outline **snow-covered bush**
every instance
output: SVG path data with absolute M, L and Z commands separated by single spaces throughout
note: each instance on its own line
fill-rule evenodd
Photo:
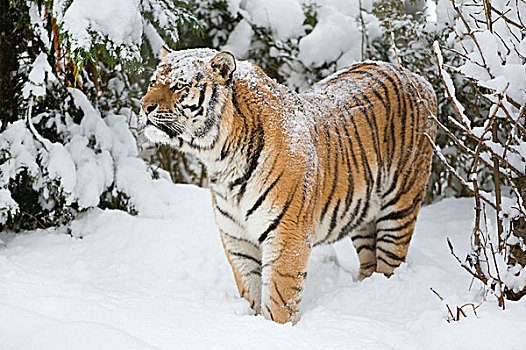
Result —
M 145 58 L 157 52 L 164 41 L 177 42 L 178 27 L 184 24 L 195 30 L 199 23 L 180 3 L 169 0 L 82 0 L 26 1 L 11 0 L 2 4 L 1 27 L 17 27 L 13 32 L 18 34 L 11 41 L 3 34 L 0 43 L 0 62 L 10 63 L 2 66 L 2 86 L 11 86 L 10 90 L 3 88 L 0 96 L 5 116 L 0 127 L 0 229 L 26 229 L 56 225 L 68 222 L 85 209 L 98 206 L 124 209 L 131 212 L 140 211 L 138 198 L 151 183 L 149 167 L 139 158 L 139 152 L 133 130 L 136 117 L 131 107 L 136 107 L 143 86 L 138 75 L 131 71 Z
M 459 151 L 468 159 L 471 170 L 467 175 L 460 174 L 443 156 L 438 146 L 437 153 L 447 168 L 475 196 L 476 212 L 471 249 L 465 262 L 459 261 L 466 270 L 479 280 L 497 297 L 500 306 L 504 308 L 504 299 L 517 300 L 526 294 L 526 127 L 526 11 L 526 3 L 519 1 L 496 0 L 491 2 L 480 0 L 449 0 L 448 16 L 454 20 L 450 38 L 454 45 L 451 49 L 460 59 L 460 64 L 452 64 L 444 60 L 439 43 L 435 42 L 434 47 L 441 80 L 455 112 L 447 124 L 440 124 L 441 129 L 449 136 Z M 490 109 L 480 111 L 475 119 L 468 117 L 468 107 L 457 99 L 458 87 L 454 83 L 449 71 L 476 86 L 477 97 L 490 105 Z M 493 187 L 489 192 L 480 185 L 480 169 L 485 169 L 487 174 L 491 174 Z M 487 208 L 496 213 L 494 222 L 487 212 Z M 463 137 L 458 137 L 449 130 L 455 128 Z
M 232 0 L 206 0 L 204 1 L 191 1 L 196 8 L 196 16 L 203 20 L 209 45 L 232 52 L 238 58 L 250 60 L 259 65 L 272 77 L 294 89 L 305 89 L 314 82 L 336 70 L 355 62 L 368 58 L 366 50 L 374 39 L 382 35 L 379 21 L 373 13 L 374 0 L 354 0 L 345 2 L 334 0 L 280 0 L 264 1 L 250 0 L 246 1 Z

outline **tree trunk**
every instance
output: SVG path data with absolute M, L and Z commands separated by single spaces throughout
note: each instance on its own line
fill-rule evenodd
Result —
M 510 251 L 509 264 L 510 265 L 518 264 L 522 266 L 526 266 L 526 251 L 522 249 L 521 245 L 518 243 L 509 247 Z M 511 229 L 513 235 L 526 241 L 526 217 L 520 216 L 511 222 Z M 515 185 L 519 192 L 519 195 L 522 197 L 523 203 L 526 203 L 526 176 L 520 176 L 514 180 Z M 526 286 L 523 290 L 516 293 L 512 291 L 508 291 L 507 298 L 511 300 L 518 300 L 523 297 L 526 293 Z
M 24 34 L 29 29 L 29 13 L 25 1 L 13 1 L 11 6 L 9 0 L 0 0 L 0 106 L 2 106 L 2 122 L 0 126 L 0 132 L 6 128 L 8 122 L 12 122 L 18 119 L 21 110 L 19 97 L 23 86 L 24 80 L 23 74 L 20 70 L 20 56 L 24 49 L 26 39 Z

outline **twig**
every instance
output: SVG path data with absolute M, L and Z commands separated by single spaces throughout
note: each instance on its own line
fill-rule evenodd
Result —
M 467 317 L 467 316 L 463 309 L 464 308 L 471 305 L 474 315 L 478 317 L 476 310 L 482 303 L 481 303 L 477 306 L 476 306 L 472 303 L 467 303 L 461 306 L 456 306 L 456 317 L 455 315 L 451 309 L 450 305 L 446 303 L 445 305 L 446 307 L 448 316 L 446 320 L 449 324 L 451 320 L 452 321 L 459 321 L 461 315 L 465 317 Z M 430 289 L 440 300 L 442 303 L 445 300 L 437 291 L 430 287 Z
M 439 158 L 439 159 L 449 172 L 471 193 L 475 190 L 469 186 L 469 185 L 448 162 L 438 149 L 438 148 L 434 142 L 429 136 L 428 134 L 425 134 L 428 140 L 433 148 L 434 152 Z M 491 200 L 487 198 L 483 195 L 479 193 L 480 198 L 484 200 L 490 206 L 495 209 L 495 206 Z
M 490 4 L 491 11 L 495 12 L 497 14 L 504 20 L 508 23 L 520 29 L 524 29 L 524 25 L 519 24 L 505 16 L 505 13 L 503 13 L 492 6 Z M 519 14 L 518 16 L 519 20 L 521 17 Z M 518 5 L 517 7 L 517 12 L 518 10 Z
M 478 143 L 482 143 L 482 144 L 491 155 L 492 157 L 496 157 L 499 161 L 509 165 L 509 167 L 516 175 L 521 176 L 522 172 L 509 163 L 503 156 L 498 154 L 489 146 L 485 144 L 484 138 L 485 134 L 489 131 L 491 125 L 496 117 L 496 114 L 499 109 L 503 108 L 502 104 L 502 100 L 505 93 L 509 85 L 509 82 L 501 95 L 499 93 L 499 99 L 496 107 L 493 113 L 490 117 L 490 122 L 485 128 L 482 135 L 480 136 L 475 135 L 469 126 L 465 123 L 461 123 L 451 118 L 450 119 L 451 122 L 468 136 Z M 488 166 L 489 170 L 493 168 L 493 166 Z M 446 91 L 449 92 L 446 87 Z
M 521 28 L 526 28 L 526 26 L 522 21 L 521 17 L 522 17 L 519 11 L 519 9 L 518 0 L 515 1 L 516 6 L 515 6 L 517 17 L 521 25 Z M 526 4 L 526 2 L 525 0 L 521 0 L 522 2 Z
M 477 40 L 467 21 L 458 7 L 455 3 L 455 1 L 450 2 L 452 3 L 453 8 L 457 13 L 459 17 L 462 21 L 467 31 L 467 35 L 471 38 L 477 49 L 482 60 L 483 65 L 489 76 L 493 79 L 495 78 L 493 74 L 491 72 L 486 62 L 485 57 L 480 46 L 480 45 Z
M 434 290 L 431 286 L 430 289 L 440 300 L 441 301 L 443 301 L 444 300 L 436 290 Z
M 463 41 L 460 36 L 458 32 L 457 31 L 455 26 L 453 26 L 453 31 L 455 34 L 456 38 L 457 38 L 460 45 L 464 51 L 467 56 L 469 53 L 467 49 L 464 45 Z M 448 17 L 451 24 L 455 23 L 455 22 L 451 17 L 448 11 Z M 451 0 L 453 1 L 455 0 Z
M 450 250 L 450 252 L 457 261 L 462 268 L 463 268 L 471 275 L 475 278 L 481 281 L 485 284 L 487 283 L 487 279 L 486 277 L 482 275 L 480 276 L 476 274 L 464 263 L 460 260 L 454 251 L 454 250 L 453 246 L 448 236 L 447 240 L 448 246 Z
M 489 245 L 491 252 L 495 270 L 496 270 L 497 276 L 497 281 L 499 285 L 499 293 L 500 293 L 498 297 L 499 303 L 499 307 L 500 305 L 504 311 L 505 309 L 505 304 L 503 296 L 504 296 L 504 292 L 502 278 L 501 280 L 499 269 L 497 265 L 496 260 L 495 251 L 492 242 L 490 242 Z
M 28 125 L 29 129 L 37 141 L 39 141 L 43 147 L 47 152 L 49 152 L 49 148 L 51 144 L 52 143 L 48 140 L 44 139 L 38 132 L 35 128 L 32 122 L 32 113 L 33 101 L 31 100 L 30 99 L 28 111 L 26 115 L 26 122 Z
M 495 195 L 495 204 L 497 208 L 497 213 L 496 217 L 497 223 L 497 228 L 499 244 L 499 251 L 502 245 L 501 239 L 502 240 L 503 225 L 501 215 L 502 207 L 502 203 L 500 181 L 500 173 L 499 159 L 495 156 L 493 156 L 493 175 Z M 492 136 L 493 142 L 498 142 L 497 131 L 497 124 L 493 122 L 492 129 Z
M 483 0 L 484 9 L 486 21 L 486 24 L 490 31 L 491 32 L 493 32 L 491 16 L 491 9 L 490 11 L 491 5 L 489 1 L 490 0 Z
M 22 213 L 20 214 L 25 215 L 33 219 L 37 224 L 41 226 L 41 228 L 47 231 L 47 229 L 46 227 L 38 218 L 31 214 L 27 212 L 23 211 L 20 212 Z
M 458 101 L 454 93 L 450 91 L 449 86 L 446 82 L 445 77 L 446 75 L 452 84 L 452 80 L 447 72 L 443 71 L 443 60 L 438 42 L 435 41 L 433 45 L 435 55 L 438 69 L 438 75 L 444 87 L 447 94 L 448 99 L 452 104 L 461 122 L 466 129 L 470 129 L 469 125 L 469 121 L 463 112 L 463 107 Z
M 478 315 L 476 311 L 476 309 L 482 304 L 480 304 L 477 306 L 476 306 L 472 303 L 467 303 L 463 305 L 459 308 L 462 309 L 467 306 L 471 306 L 474 314 L 478 317 Z
M 361 0 L 359 0 L 359 17 L 361 28 L 362 39 L 361 42 L 361 60 L 364 60 L 365 54 L 365 43 L 367 39 L 367 36 L 365 22 L 363 18 L 363 9 Z
M 398 67 L 401 68 L 401 63 L 399 57 L 397 53 L 395 41 L 394 35 L 391 24 L 391 22 L 388 18 L 388 22 L 390 31 L 391 41 L 392 39 L 393 50 L 395 54 L 396 59 L 398 64 Z

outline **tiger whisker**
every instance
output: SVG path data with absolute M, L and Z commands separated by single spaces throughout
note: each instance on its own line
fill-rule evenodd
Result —
M 150 117 L 150 119 L 161 120 L 166 120 L 164 121 L 171 120 L 169 121 L 176 119 L 173 116 L 169 115 L 164 116 L 162 115 L 157 114 L 154 116 Z
M 166 125 L 167 128 L 176 133 L 180 133 L 184 130 L 178 125 Z

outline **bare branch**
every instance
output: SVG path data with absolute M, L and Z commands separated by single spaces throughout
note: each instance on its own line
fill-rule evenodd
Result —
M 483 65 L 485 69 L 491 78 L 493 79 L 494 77 L 490 70 L 488 66 L 481 48 L 480 45 L 477 40 L 467 21 L 458 7 L 453 0 L 452 3 L 454 9 L 457 13 L 462 21 L 467 31 L 466 35 L 470 36 L 478 50 L 483 63 Z
M 390 32 L 391 39 L 393 47 L 393 52 L 394 50 L 395 55 L 398 65 L 399 68 L 401 68 L 401 63 L 396 49 L 396 45 L 394 35 L 391 24 L 391 22 L 389 19 L 388 21 Z
M 441 301 L 443 301 L 444 300 L 436 290 L 434 290 L 431 286 L 430 289 L 440 300 Z
M 476 274 L 464 263 L 460 260 L 454 251 L 454 250 L 453 246 L 448 236 L 447 240 L 448 246 L 450 250 L 450 252 L 457 261 L 462 268 L 463 268 L 470 274 L 475 278 L 481 281 L 485 284 L 487 283 L 487 278 L 483 277 L 485 276 L 480 276 Z
M 35 138 L 42 146 L 48 153 L 49 151 L 49 147 L 51 146 L 51 142 L 48 140 L 42 137 L 35 128 L 32 122 L 32 113 L 33 101 L 31 100 L 30 99 L 28 111 L 26 115 L 26 122 L 28 125 L 29 129 Z
M 449 172 L 451 174 L 464 186 L 469 193 L 473 194 L 474 190 L 466 181 L 447 161 L 438 148 L 432 139 L 426 134 L 428 140 L 433 148 L 434 152 L 438 157 L 441 162 L 446 168 Z M 479 193 L 480 198 L 489 205 L 493 208 L 496 209 L 495 205 L 491 199 L 486 198 L 486 196 Z
M 515 22 L 504 15 L 506 15 L 506 13 L 502 13 L 502 12 L 496 9 L 491 5 L 490 6 L 492 11 L 496 13 L 497 14 L 508 23 L 520 29 L 524 29 L 525 26 Z M 520 19 L 521 17 L 518 13 L 518 18 Z M 518 5 L 517 8 L 518 10 Z M 511 11 L 510 9 L 509 11 Z

